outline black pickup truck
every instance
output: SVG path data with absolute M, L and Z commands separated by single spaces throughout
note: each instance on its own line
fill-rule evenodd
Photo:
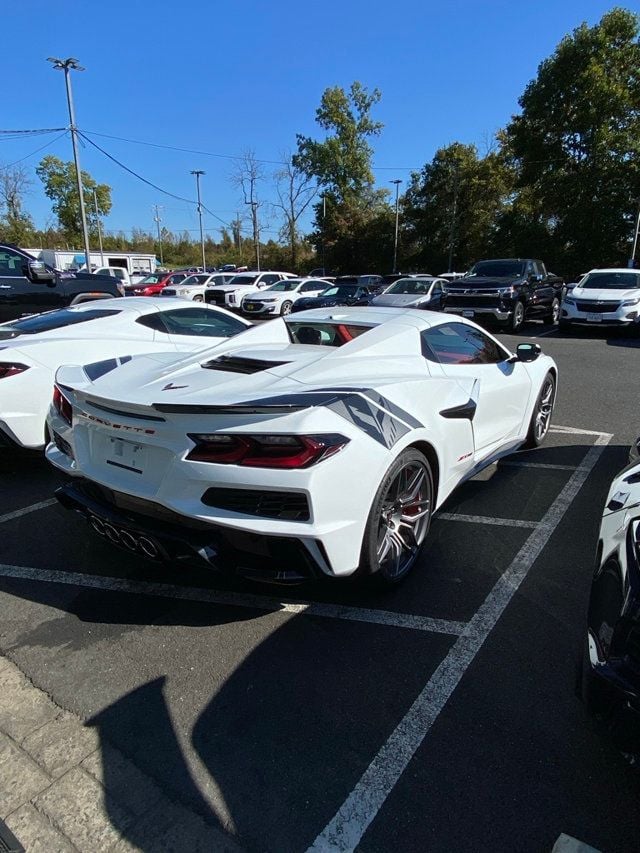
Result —
M 60 272 L 34 258 L 26 252 L 13 245 L 0 243 L 0 323 L 20 318 L 25 315 L 43 312 L 94 299 L 123 296 L 122 286 L 119 280 L 109 276 L 97 275 L 87 272 Z
M 539 319 L 552 324 L 558 323 L 564 281 L 559 277 L 548 272 L 540 260 L 516 258 L 479 261 L 462 277 L 448 285 L 444 310 L 477 320 L 487 317 L 514 332 L 528 319 Z

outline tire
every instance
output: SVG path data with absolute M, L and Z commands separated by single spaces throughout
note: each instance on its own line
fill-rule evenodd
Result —
M 590 714 L 600 718 L 607 718 L 613 709 L 613 697 L 605 682 L 594 673 L 591 666 L 588 637 L 584 637 L 578 689 L 580 698 L 584 704 L 586 709 Z
M 511 332 L 515 332 L 519 330 L 523 324 L 525 319 L 525 310 L 523 302 L 519 300 L 514 304 L 513 311 L 509 323 L 509 328 Z
M 282 316 L 290 315 L 292 307 L 292 302 L 287 300 L 287 301 L 283 302 L 281 308 L 280 312 Z
M 196 302 L 202 303 L 204 300 L 202 295 L 201 295 L 198 294 L 193 297 L 193 301 Z
M 549 314 L 545 321 L 554 326 L 558 325 L 560 316 L 560 301 L 558 298 L 554 298 L 551 305 Z
M 553 373 L 548 372 L 543 382 L 542 386 L 532 413 L 527 436 L 524 446 L 528 448 L 534 448 L 540 446 L 547 436 L 552 417 L 555 400 L 556 386 L 556 382 Z
M 361 552 L 360 570 L 383 586 L 395 586 L 405 579 L 417 560 L 429 531 L 434 499 L 433 477 L 430 465 L 425 456 L 413 447 L 402 452 L 392 463 L 379 486 L 372 504 L 364 533 Z M 408 509 L 415 510 L 407 514 Z

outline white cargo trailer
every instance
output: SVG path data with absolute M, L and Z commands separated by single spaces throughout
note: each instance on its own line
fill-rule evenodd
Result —
M 102 254 L 98 251 L 90 251 L 90 262 L 92 270 L 102 267 L 119 267 L 125 269 L 130 275 L 137 272 L 154 273 L 158 264 L 155 254 L 114 252 L 105 250 Z M 27 251 L 38 259 L 59 270 L 75 270 L 85 267 L 85 252 L 78 250 L 27 249 Z

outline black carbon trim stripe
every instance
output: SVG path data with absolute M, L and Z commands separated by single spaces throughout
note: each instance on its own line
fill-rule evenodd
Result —
M 180 414 L 236 414 L 240 413 L 263 414 L 283 414 L 321 406 L 328 408 L 357 427 L 387 448 L 392 448 L 409 430 L 424 426 L 417 419 L 370 388 L 331 388 L 276 396 L 243 402 L 237 405 L 205 406 L 156 403 L 153 407 L 160 412 Z

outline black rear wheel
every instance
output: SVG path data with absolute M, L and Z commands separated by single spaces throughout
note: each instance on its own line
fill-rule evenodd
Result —
M 397 585 L 408 575 L 417 560 L 429 530 L 434 501 L 432 472 L 428 460 L 416 449 L 410 448 L 400 454 L 389 468 L 378 489 L 371 508 L 363 539 L 361 555 L 361 569 L 385 585 Z
M 525 310 L 524 305 L 521 301 L 517 301 L 514 306 L 509 325 L 512 332 L 518 331 L 524 323 L 525 315 Z
M 558 298 L 554 298 L 551 305 L 549 313 L 547 317 L 547 321 L 552 325 L 557 325 L 559 321 L 560 313 L 560 302 Z

